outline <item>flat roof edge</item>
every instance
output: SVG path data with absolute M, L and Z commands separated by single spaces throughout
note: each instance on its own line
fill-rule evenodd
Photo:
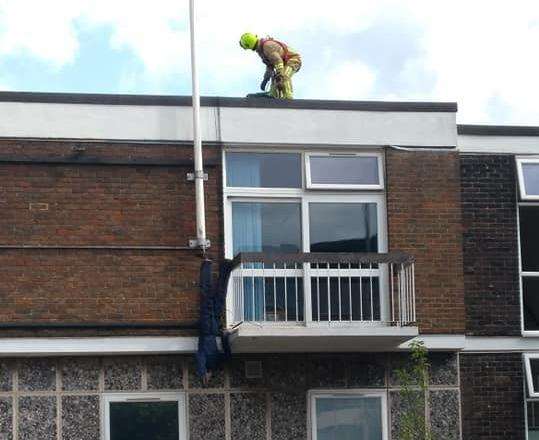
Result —
M 457 112 L 457 104 L 453 102 L 406 102 L 372 101 L 313 100 L 309 99 L 281 100 L 261 98 L 221 97 L 201 97 L 201 105 L 211 107 L 267 108 L 300 109 L 331 110 L 382 111 L 415 112 Z M 114 94 L 64 93 L 25 92 L 9 91 L 0 91 L 0 102 L 52 103 L 77 104 L 159 106 L 191 106 L 191 96 L 155 95 Z
M 457 131 L 459 135 L 471 135 L 494 136 L 539 136 L 539 126 L 520 126 L 498 125 L 477 125 L 459 124 L 457 127 Z

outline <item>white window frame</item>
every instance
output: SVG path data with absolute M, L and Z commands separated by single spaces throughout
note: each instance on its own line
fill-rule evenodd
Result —
M 281 149 L 265 149 L 263 150 L 254 148 L 250 149 L 240 148 L 230 148 L 222 150 L 222 173 L 223 191 L 235 193 L 236 192 L 247 195 L 259 195 L 267 192 L 272 193 L 276 192 L 285 194 L 286 195 L 302 192 L 304 179 L 304 160 L 302 151 Z M 234 153 L 276 154 L 280 153 L 285 154 L 299 154 L 300 169 L 301 175 L 300 182 L 302 186 L 298 188 L 280 187 L 253 187 L 227 186 L 227 172 L 226 153 Z
M 539 390 L 535 390 L 533 384 L 533 379 L 531 365 L 531 359 L 539 359 L 539 353 L 524 353 L 523 355 L 527 384 L 528 390 L 528 394 L 530 398 L 539 398 Z
M 524 399 L 523 399 L 525 419 L 525 439 L 529 438 L 528 410 L 528 404 L 534 402 L 539 402 L 539 390 L 533 390 L 533 382 L 531 368 L 531 359 L 539 359 L 539 353 L 522 353 L 523 362 L 523 367 L 525 376 L 525 380 L 523 386 Z
M 539 195 L 529 195 L 526 193 L 526 189 L 523 170 L 522 164 L 535 164 L 539 165 L 539 157 L 535 156 L 533 157 L 516 157 L 517 172 L 520 192 L 521 199 L 524 200 L 539 201 Z
M 389 416 L 387 406 L 387 391 L 380 389 L 328 389 L 324 390 L 309 390 L 307 402 L 308 426 L 308 438 L 311 440 L 317 440 L 316 417 L 316 399 L 323 398 L 360 397 L 373 397 L 380 398 L 381 405 L 382 427 L 382 440 L 388 440 L 388 422 Z
M 539 336 L 539 330 L 528 330 L 525 328 L 524 311 L 524 278 L 539 277 L 539 272 L 529 271 L 523 271 L 523 265 L 521 247 L 520 213 L 521 206 L 522 207 L 530 206 L 539 209 L 539 196 L 526 195 L 525 190 L 525 184 L 523 176 L 522 164 L 529 163 L 535 163 L 539 164 L 539 156 L 521 156 L 515 158 L 516 162 L 520 198 L 517 197 L 517 230 L 518 252 L 519 276 L 521 327 L 521 334 L 524 336 L 531 336 L 529 337 Z
M 306 187 L 300 188 L 268 188 L 226 187 L 226 152 L 261 152 L 257 149 L 231 148 L 223 150 L 222 158 L 224 217 L 224 245 L 226 258 L 233 258 L 232 202 L 289 202 L 301 204 L 302 252 L 310 252 L 309 231 L 308 203 L 312 202 L 357 203 L 377 203 L 378 239 L 378 253 L 388 252 L 386 200 L 383 188 L 376 188 L 376 190 L 354 187 L 355 191 L 314 191 Z M 303 155 L 314 154 L 322 154 L 315 151 L 309 151 L 278 149 L 265 149 L 269 153 L 298 153 Z M 376 151 L 357 153 L 369 156 L 379 156 L 379 167 L 383 161 L 383 153 Z M 383 168 L 379 178 L 383 184 Z M 301 173 L 305 176 L 305 169 Z M 300 161 L 305 165 L 305 160 Z
M 352 191 L 332 190 L 322 190 L 307 188 L 305 181 L 302 177 L 302 188 L 270 188 L 226 187 L 226 152 L 246 152 L 259 153 L 261 149 L 251 148 L 225 148 L 222 154 L 224 229 L 224 250 L 226 258 L 233 258 L 232 202 L 262 202 L 299 203 L 301 207 L 301 222 L 302 252 L 310 253 L 309 203 L 377 203 L 378 253 L 388 252 L 388 236 L 386 202 L 385 192 L 379 188 L 375 190 L 363 188 L 356 188 Z M 380 322 L 387 321 L 390 314 L 387 288 L 388 282 L 380 282 Z M 321 154 L 314 150 L 309 150 L 265 148 L 264 152 L 271 153 L 298 153 L 302 155 L 302 176 L 305 176 L 305 156 L 309 154 Z M 306 318 L 310 313 L 310 284 L 306 282 L 306 300 L 304 313 L 306 322 L 313 326 L 314 321 Z M 369 150 L 369 152 L 362 152 L 356 154 L 379 157 L 379 167 L 383 162 L 383 152 Z M 388 280 L 387 270 L 383 269 L 380 274 L 380 280 Z M 232 311 L 227 308 L 227 322 L 232 319 L 231 315 Z M 383 167 L 380 176 L 381 182 L 383 182 Z M 377 320 L 372 324 L 377 326 Z M 331 325 L 338 325 L 335 321 Z
M 380 190 L 384 189 L 383 157 L 382 153 L 376 152 L 344 152 L 334 153 L 308 152 L 304 154 L 305 166 L 305 174 L 306 180 L 305 184 L 307 189 L 344 189 L 367 190 Z M 377 184 L 337 184 L 339 183 L 325 184 L 313 183 L 311 178 L 310 159 L 312 156 L 337 157 L 374 157 L 377 159 L 379 183 Z
M 110 393 L 102 394 L 101 399 L 102 440 L 110 440 L 110 404 L 113 402 L 122 402 L 126 403 L 145 402 L 149 403 L 164 402 L 178 402 L 179 440 L 188 440 L 187 429 L 187 414 L 186 397 L 184 392 L 143 392 L 127 393 L 119 392 L 117 393 Z

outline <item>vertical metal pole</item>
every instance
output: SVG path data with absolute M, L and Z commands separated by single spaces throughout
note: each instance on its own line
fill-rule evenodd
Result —
M 195 0 L 190 0 L 190 32 L 191 54 L 192 92 L 193 124 L 194 148 L 194 176 L 196 204 L 196 224 L 197 242 L 194 247 L 199 247 L 205 250 L 208 246 L 206 238 L 205 213 L 204 188 L 204 178 L 200 121 L 200 99 L 198 77 L 196 54 L 196 50 L 195 27 L 196 19 Z

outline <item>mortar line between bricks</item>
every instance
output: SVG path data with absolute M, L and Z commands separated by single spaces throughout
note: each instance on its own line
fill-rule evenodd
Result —
M 224 405 L 225 427 L 225 439 L 228 440 L 232 440 L 231 429 L 231 397 L 230 392 L 228 389 L 224 394 Z
M 459 402 L 458 400 L 459 425 L 459 440 L 462 440 L 463 436 L 462 403 L 461 386 L 461 382 L 460 359 L 460 353 L 457 352 L 456 356 L 457 366 L 457 374 L 458 390 L 458 394 Z
M 104 358 L 102 357 L 100 358 L 99 359 L 99 371 L 98 388 L 98 392 L 100 393 L 104 393 L 104 387 L 105 389 L 104 381 L 105 383 L 104 372 Z
M 56 422 L 57 432 L 56 434 L 57 440 L 62 440 L 62 396 L 61 392 L 62 388 L 62 381 L 60 367 L 61 369 L 61 359 L 57 359 L 55 363 L 56 371 L 55 370 L 56 381 L 55 385 L 56 405 L 57 418 Z
M 141 367 L 141 391 L 145 392 L 148 391 L 148 383 L 147 370 L 147 366 L 146 359 L 140 359 Z
M 432 386 L 428 385 L 428 391 L 452 391 L 457 390 L 459 389 L 458 385 L 448 386 Z M 396 386 L 387 387 L 389 391 L 400 391 L 401 389 L 400 387 Z M 420 386 L 411 386 L 410 389 L 415 390 L 420 390 Z
M 82 390 L 78 391 L 66 391 L 59 393 L 54 392 L 56 391 L 25 391 L 16 393 L 21 397 L 53 397 L 58 394 L 61 396 L 77 396 L 96 395 L 100 395 L 100 391 L 90 390 Z M 1 392 L 0 397 L 11 397 L 15 393 L 7 392 Z M 129 391 L 125 391 L 126 393 Z
M 224 404 L 225 426 L 225 440 L 232 440 L 231 427 L 231 405 L 230 376 L 230 372 L 228 366 L 225 366 L 224 375 L 224 387 L 225 391 L 224 396 Z
M 266 406 L 266 414 L 265 412 L 266 420 L 266 440 L 272 440 L 271 431 L 271 413 L 272 409 L 271 404 L 271 393 L 268 391 L 265 392 Z
M 19 407 L 19 398 L 18 394 L 19 390 L 19 360 L 17 359 L 14 364 L 13 379 L 13 396 L 12 400 L 13 412 L 13 428 L 12 426 L 14 440 L 18 440 L 19 437 L 18 432 Z

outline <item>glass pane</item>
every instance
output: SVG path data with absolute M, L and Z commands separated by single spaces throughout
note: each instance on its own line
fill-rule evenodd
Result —
M 522 281 L 523 283 L 524 320 L 524 326 L 525 330 L 539 330 L 539 277 L 523 277 Z
M 227 187 L 253 187 L 276 188 L 301 188 L 302 184 L 301 161 L 301 156 L 297 153 L 261 153 L 227 152 L 226 157 Z
M 539 163 L 522 163 L 522 170 L 524 179 L 524 183 L 526 195 L 539 195 Z
M 378 244 L 377 213 L 375 203 L 311 203 L 309 207 L 310 229 L 310 252 L 378 252 Z
M 382 427 L 381 398 L 377 397 L 341 397 L 337 398 L 316 398 L 316 424 L 317 440 L 382 440 Z
M 539 271 L 539 207 L 531 206 L 522 206 L 519 211 L 520 217 L 520 232 L 521 252 L 523 271 Z
M 299 252 L 301 248 L 301 222 L 300 205 L 296 203 L 268 203 L 232 202 L 233 241 L 233 254 L 235 255 L 240 252 L 275 252 L 290 253 Z
M 110 405 L 110 440 L 179 440 L 178 402 L 112 402 Z
M 533 385 L 533 388 L 535 392 L 539 392 L 539 359 L 530 359 L 531 372 Z
M 375 185 L 379 184 L 378 161 L 377 156 L 309 156 L 311 180 L 311 184 L 332 184 Z
M 539 440 L 539 401 L 528 401 L 527 404 L 528 431 L 528 440 Z

